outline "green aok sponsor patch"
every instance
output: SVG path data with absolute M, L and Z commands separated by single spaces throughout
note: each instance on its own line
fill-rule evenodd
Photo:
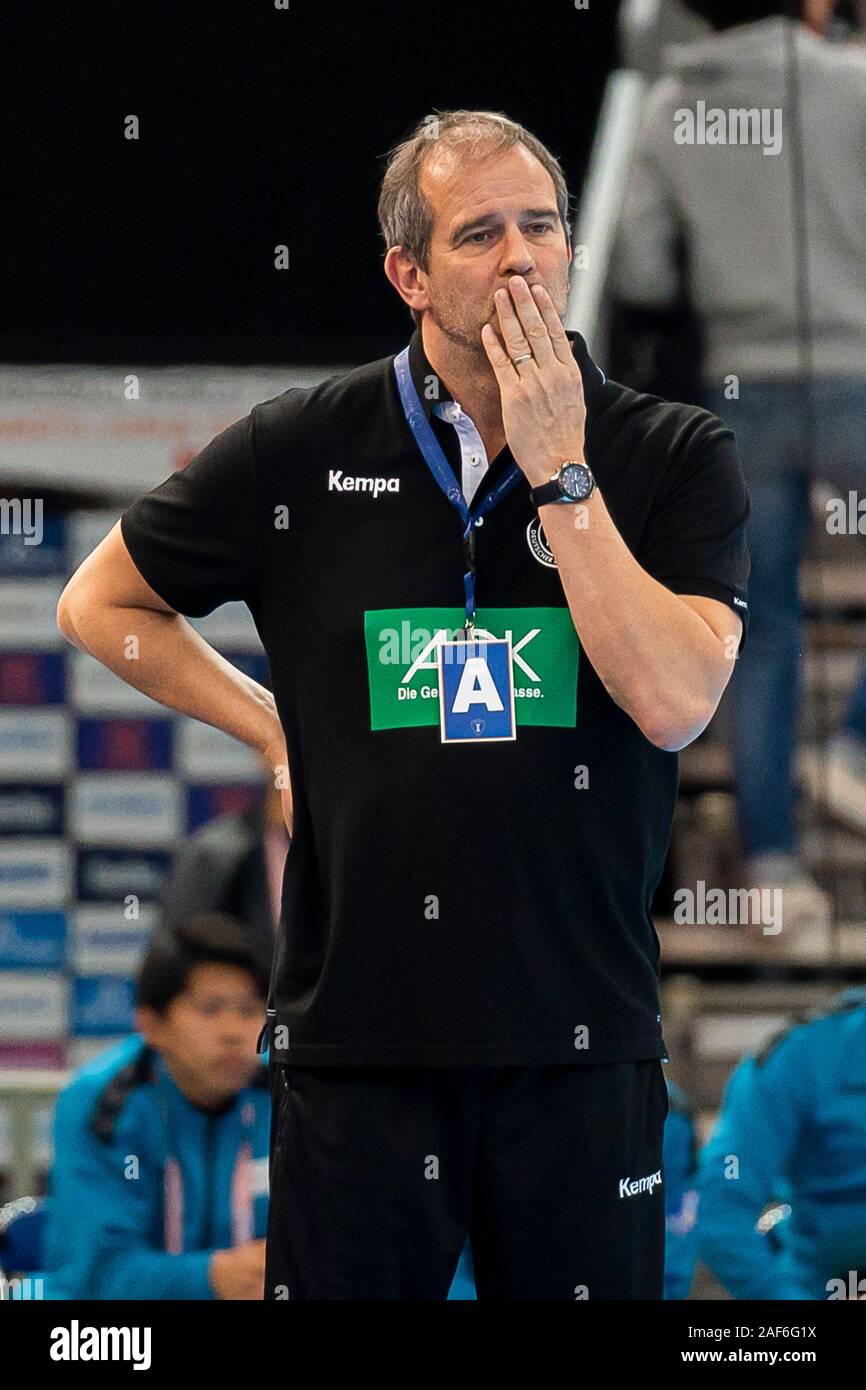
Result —
M 461 638 L 465 616 L 462 608 L 377 609 L 363 614 L 370 692 L 371 726 L 373 730 L 439 724 L 437 648 L 440 642 Z M 476 636 L 503 639 L 510 636 L 517 724 L 573 727 L 576 722 L 576 706 L 579 642 L 568 607 L 538 607 L 534 608 L 485 608 L 478 611 Z

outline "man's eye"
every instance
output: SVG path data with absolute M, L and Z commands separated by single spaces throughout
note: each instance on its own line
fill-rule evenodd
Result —
M 530 229 L 534 234 L 542 234 L 545 232 L 553 230 L 553 223 L 549 222 L 538 222 L 540 223 L 531 224 Z M 483 230 L 469 235 L 465 240 L 480 244 L 480 240 L 489 237 L 492 233 L 488 230 Z

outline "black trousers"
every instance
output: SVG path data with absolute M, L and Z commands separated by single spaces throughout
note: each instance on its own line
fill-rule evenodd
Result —
M 264 1298 L 274 1300 L 446 1300 L 465 1239 L 470 1238 L 478 1299 L 557 1300 L 662 1299 L 664 1257 L 664 1187 L 661 1179 L 663 1130 L 669 1104 L 661 1061 L 645 1060 L 605 1064 L 490 1067 L 271 1066 L 272 1099 L 269 1218 Z

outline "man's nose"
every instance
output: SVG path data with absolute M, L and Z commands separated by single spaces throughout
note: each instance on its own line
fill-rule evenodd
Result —
M 515 227 L 507 232 L 502 244 L 502 256 L 500 266 L 500 272 L 505 275 L 519 275 L 526 276 L 532 273 L 535 267 L 535 261 L 531 250 L 521 231 Z
M 228 1011 L 221 1020 L 221 1029 L 223 1037 L 235 1040 L 243 1037 L 245 1029 L 248 1025 L 248 1021 L 241 1012 Z

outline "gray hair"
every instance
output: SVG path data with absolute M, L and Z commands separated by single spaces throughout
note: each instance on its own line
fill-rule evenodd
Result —
M 497 112 L 477 110 L 435 112 L 423 118 L 406 138 L 389 152 L 378 201 L 378 219 L 386 250 L 399 245 L 421 270 L 427 271 L 433 226 L 433 210 L 419 187 L 420 176 L 426 160 L 435 149 L 459 150 L 465 163 L 476 163 L 494 154 L 521 144 L 537 158 L 553 180 L 558 208 L 566 239 L 570 243 L 570 198 L 566 179 L 560 163 L 545 145 L 520 124 Z M 418 325 L 422 315 L 412 309 L 412 317 Z

